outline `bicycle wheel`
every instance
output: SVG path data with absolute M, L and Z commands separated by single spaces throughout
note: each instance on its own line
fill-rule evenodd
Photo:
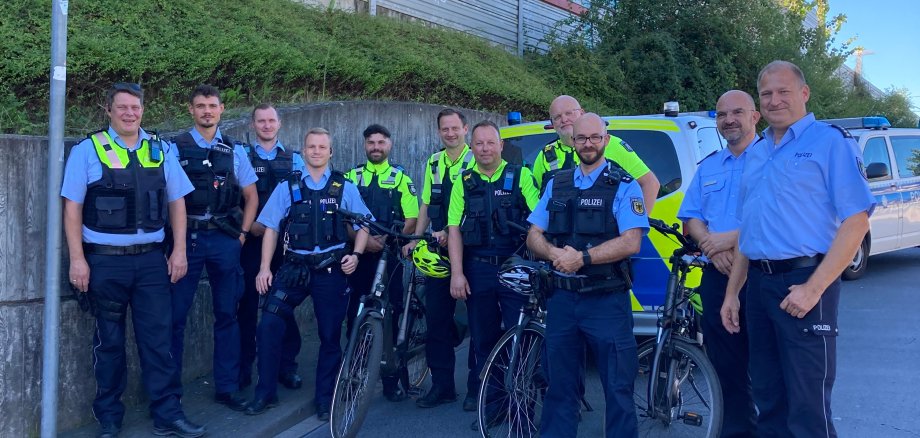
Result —
M 356 436 L 366 415 L 379 375 L 383 344 L 381 320 L 365 312 L 361 317 L 361 323 L 352 335 L 342 364 L 338 374 L 331 407 L 330 426 L 332 436 L 336 438 L 352 438 Z
M 723 410 L 723 403 L 720 385 L 715 370 L 701 348 L 680 338 L 671 338 L 670 343 L 665 345 L 659 359 L 654 405 L 650 410 L 648 396 L 651 382 L 655 348 L 654 340 L 639 346 L 639 371 L 635 382 L 634 395 L 639 425 L 639 436 L 700 437 L 718 437 L 721 430 Z
M 484 438 L 497 437 L 530 437 L 538 435 L 543 402 L 547 386 L 542 360 L 544 345 L 543 328 L 537 325 L 529 325 L 515 339 L 516 329 L 509 330 L 497 343 L 484 366 L 480 391 L 478 416 L 481 433 Z
M 408 371 L 408 375 L 409 393 L 421 394 L 421 386 L 424 382 L 429 372 L 425 352 L 425 345 L 427 333 L 427 324 L 424 306 L 419 302 L 412 302 L 410 306 L 407 322 L 408 326 L 406 333 L 406 364 Z

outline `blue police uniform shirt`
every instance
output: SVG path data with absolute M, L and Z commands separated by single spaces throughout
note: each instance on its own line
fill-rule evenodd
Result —
M 748 152 L 747 148 L 736 158 L 729 148 L 725 148 L 704 159 L 700 164 L 686 192 L 677 216 L 681 220 L 697 219 L 706 224 L 710 232 L 726 232 L 736 230 L 740 227 L 740 221 L 737 215 L 741 178 Z M 755 137 L 748 148 L 759 139 Z
M 61 196 L 79 204 L 83 204 L 87 191 L 88 185 L 102 178 L 102 166 L 92 141 L 89 137 L 73 147 L 65 167 Z M 163 229 L 148 233 L 138 229 L 137 234 L 112 234 L 93 231 L 84 225 L 81 230 L 84 243 L 123 246 L 160 242 L 164 240 L 165 234 Z M 172 202 L 181 198 L 193 191 L 194 187 L 182 169 L 175 155 L 168 152 L 164 154 L 164 171 L 166 182 L 167 201 Z M 138 143 L 129 147 L 110 126 L 107 131 L 117 146 L 129 150 L 133 150 L 140 146 L 142 140 L 148 140 L 152 137 L 144 130 L 140 130 Z M 176 149 L 167 142 L 163 142 L 163 148 Z
M 641 214 L 635 212 L 632 207 L 632 201 L 643 202 L 643 196 L 640 186 L 633 180 L 627 183 L 620 182 L 612 207 L 612 211 L 617 221 L 620 234 L 630 229 L 639 228 L 643 230 L 642 235 L 646 234 L 649 228 L 648 219 L 643 208 Z M 544 193 L 528 218 L 530 223 L 546 230 L 549 223 L 549 215 L 547 206 L 552 194 L 553 184 L 555 177 L 548 182 Z M 583 174 L 580 166 L 575 169 L 574 176 L 574 185 L 580 189 L 587 189 L 591 187 L 606 167 L 602 165 L 587 175 Z
M 809 113 L 790 127 L 779 142 L 775 143 L 772 128 L 764 130 L 764 139 L 749 147 L 745 169 L 742 175 L 740 211 L 739 216 L 741 220 L 739 245 L 742 253 L 750 259 L 765 259 L 778 260 L 827 253 L 841 223 L 850 216 L 864 211 L 871 215 L 875 202 L 863 172 L 862 158 L 856 142 L 828 124 L 816 121 L 813 114 Z
M 257 155 L 262 159 L 271 161 L 275 159 L 279 149 L 283 151 L 286 150 L 280 141 L 277 139 L 271 150 L 266 151 L 258 144 L 251 145 L 255 150 Z M 306 172 L 306 168 L 302 156 L 298 153 L 292 154 L 293 171 L 299 171 L 304 175 Z
M 241 188 L 248 186 L 256 182 L 258 178 L 252 167 L 245 150 L 239 145 L 234 145 L 234 171 Z M 219 128 L 217 128 L 215 135 L 211 142 L 206 141 L 200 133 L 196 129 L 192 128 L 189 132 L 198 146 L 205 149 L 209 149 L 219 143 L 217 139 L 223 139 Z M 208 213 L 200 216 L 196 215 L 189 215 L 188 217 L 199 220 L 208 220 L 212 215 Z M 175 157 L 179 156 L 178 148 L 173 145 L 170 149 Z
M 289 182 L 285 181 L 278 184 L 267 201 L 257 220 L 261 224 L 280 233 L 280 226 L 282 222 L 288 215 L 291 205 L 291 195 Z M 346 180 L 343 188 L 341 208 L 370 217 L 373 221 L 373 216 L 365 204 L 356 186 L 350 181 Z M 331 169 L 327 167 L 323 175 L 318 182 L 314 181 L 308 172 L 304 172 L 302 179 L 306 186 L 312 190 L 319 190 L 324 188 L 331 175 Z M 344 243 L 329 248 L 321 252 L 318 246 L 312 250 L 291 250 L 300 254 L 314 254 L 344 248 Z M 357 230 L 361 227 L 355 226 L 353 229 Z

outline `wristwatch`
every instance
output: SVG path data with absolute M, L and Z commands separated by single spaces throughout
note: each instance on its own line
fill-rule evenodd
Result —
M 359 256 L 363 255 L 363 252 L 360 252 L 354 251 L 350 254 L 355 256 L 357 257 L 361 257 Z
M 241 232 L 241 236 L 245 237 L 243 238 L 248 238 L 250 235 L 250 231 L 246 231 L 244 230 L 242 231 Z
M 582 254 L 583 266 L 587 266 L 591 264 L 592 260 L 590 255 L 587 249 L 583 250 L 582 249 Z

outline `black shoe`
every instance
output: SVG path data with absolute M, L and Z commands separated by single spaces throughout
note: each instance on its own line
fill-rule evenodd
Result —
M 477 411 L 478 407 L 478 398 L 472 394 L 467 394 L 463 402 L 463 410 L 469 412 Z
M 247 408 L 245 399 L 241 396 L 237 394 L 231 393 L 217 393 L 215 396 L 215 401 L 226 406 L 235 411 L 243 411 Z
M 386 387 L 383 392 L 384 396 L 388 401 L 393 402 L 399 402 L 403 401 L 407 399 L 407 393 L 401 388 L 397 386 L 395 389 L 389 390 Z
M 247 415 L 258 415 L 264 413 L 267 409 L 272 408 L 278 405 L 278 399 L 277 397 L 278 396 L 266 399 L 262 398 L 257 398 L 248 404 L 244 412 Z
M 317 403 L 316 409 L 317 419 L 324 422 L 329 420 L 330 416 L 330 407 L 328 403 Z
M 116 438 L 120 432 L 120 428 L 117 424 L 113 423 L 102 423 L 98 434 L 98 438 Z
M 206 427 L 192 423 L 185 419 L 179 419 L 165 425 L 154 425 L 154 435 L 161 436 L 176 436 L 186 438 L 194 438 L 202 436 L 206 433 Z
M 292 371 L 284 374 L 279 374 L 278 381 L 284 386 L 289 389 L 298 389 L 302 387 L 303 382 L 301 377 L 297 373 Z
M 447 403 L 456 401 L 457 397 L 455 391 L 445 391 L 434 385 L 425 396 L 416 400 L 416 406 L 423 408 L 432 408 Z

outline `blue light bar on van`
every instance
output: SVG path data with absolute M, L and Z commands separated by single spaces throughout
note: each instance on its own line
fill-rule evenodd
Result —
M 507 119 L 508 125 L 516 125 L 521 123 L 522 121 L 522 116 L 520 112 L 509 112 L 507 115 Z
M 716 118 L 717 114 L 717 111 L 715 110 L 709 110 L 708 113 L 708 117 L 712 118 Z
M 842 119 L 828 119 L 823 121 L 848 129 L 886 129 L 891 127 L 891 125 L 887 118 L 882 116 L 869 116 L 867 117 L 841 118 Z

